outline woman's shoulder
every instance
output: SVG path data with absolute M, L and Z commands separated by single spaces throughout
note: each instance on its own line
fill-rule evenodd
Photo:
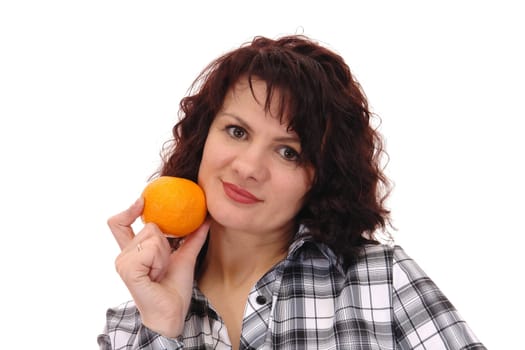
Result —
M 352 263 L 347 266 L 345 273 L 354 280 L 364 280 L 370 283 L 375 283 L 382 282 L 387 283 L 392 283 L 393 277 L 399 267 L 406 269 L 411 270 L 417 267 L 414 261 L 408 255 L 402 247 L 395 244 L 380 243 L 376 244 L 368 244 L 364 246 L 360 253 Z
M 120 341 L 129 342 L 130 339 L 134 339 L 136 336 L 141 323 L 140 320 L 139 313 L 133 301 L 128 301 L 106 310 L 106 322 L 103 333 L 98 335 L 97 340 L 101 349 L 113 349 L 116 342 Z
M 114 307 L 109 308 L 106 313 L 107 327 L 109 331 L 113 331 L 117 329 L 134 333 L 137 329 L 141 323 L 140 319 L 140 315 L 138 309 L 133 301 L 127 301 Z
M 164 337 L 143 325 L 138 308 L 133 301 L 128 301 L 108 309 L 106 315 L 106 324 L 103 333 L 98 336 L 97 340 L 101 349 L 122 349 L 126 348 L 141 349 L 165 349 L 169 348 L 178 349 L 182 347 L 178 339 L 173 339 Z
M 407 260 L 412 260 L 409 256 L 401 246 L 393 243 L 379 243 L 375 244 L 368 244 L 364 246 L 361 253 L 356 260 L 356 264 L 364 264 L 368 266 L 393 265 Z
M 378 268 L 392 266 L 396 258 L 403 249 L 399 246 L 392 244 L 379 243 L 375 244 L 367 244 L 363 246 L 360 252 L 349 266 L 350 269 L 355 268 L 359 269 L 366 268 L 366 269 L 373 268 L 377 269 Z
M 317 242 L 310 239 L 302 240 L 292 251 L 294 251 L 289 257 L 295 267 L 308 266 L 312 265 L 316 268 L 312 271 L 319 271 L 325 275 L 329 270 L 338 271 L 337 275 L 351 283 L 369 283 L 373 284 L 380 283 L 392 284 L 395 274 L 398 273 L 405 275 L 406 273 L 419 275 L 423 273 L 412 259 L 408 255 L 402 247 L 393 243 L 371 243 L 365 244 L 357 255 L 347 263 L 340 257 L 338 258 L 330 247 L 322 243 Z

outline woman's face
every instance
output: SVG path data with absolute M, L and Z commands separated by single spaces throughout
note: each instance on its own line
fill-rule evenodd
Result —
M 299 161 L 300 141 L 296 133 L 288 131 L 286 125 L 281 123 L 277 117 L 278 97 L 274 95 L 269 114 L 264 109 L 264 102 L 266 98 L 266 85 L 264 81 L 252 80 L 255 99 L 246 79 L 239 82 L 227 93 L 222 107 L 211 125 L 207 138 L 199 171 L 198 180 L 206 194 L 208 210 L 213 219 L 226 228 L 239 231 L 261 233 L 290 232 L 296 215 L 303 205 L 305 195 L 311 186 L 314 173 L 313 168 L 303 166 Z

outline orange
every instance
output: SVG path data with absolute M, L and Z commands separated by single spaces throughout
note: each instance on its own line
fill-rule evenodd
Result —
M 207 213 L 205 194 L 199 185 L 190 180 L 182 178 L 169 176 L 161 176 L 148 183 L 144 189 L 142 195 L 144 199 L 144 209 L 142 215 L 142 219 L 144 223 L 154 223 L 158 225 L 162 232 L 169 236 L 181 237 L 189 234 L 197 229 L 205 220 Z

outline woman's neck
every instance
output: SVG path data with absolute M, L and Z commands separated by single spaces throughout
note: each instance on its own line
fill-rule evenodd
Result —
M 208 246 L 198 277 L 199 281 L 203 278 L 221 283 L 226 288 L 234 288 L 255 282 L 273 266 L 284 258 L 287 253 L 291 233 L 278 232 L 263 234 L 249 234 L 241 232 L 233 232 L 218 225 L 211 225 Z

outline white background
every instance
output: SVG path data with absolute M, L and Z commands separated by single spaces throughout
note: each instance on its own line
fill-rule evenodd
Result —
M 1 225 L 0 252 L 0 324 L 0 348 L 96 349 L 96 336 L 105 323 L 105 309 L 129 298 L 112 265 L 119 250 L 106 226 L 106 219 L 132 203 L 160 162 L 158 154 L 175 121 L 178 103 L 193 79 L 210 60 L 259 34 L 272 37 L 299 32 L 320 40 L 343 55 L 368 94 L 373 111 L 380 116 L 390 158 L 388 173 L 396 185 L 389 202 L 397 230 L 395 238 L 438 284 L 481 339 L 491 350 L 523 347 L 524 294 L 523 279 L 523 204 L 525 175 L 522 166 L 525 144 L 523 136 L 525 63 L 523 48 L 525 27 L 519 1 L 412 1 L 345 1 L 346 10 L 334 1 L 268 1 L 231 3 L 226 1 L 3 1 L 0 6 L 0 211 Z

